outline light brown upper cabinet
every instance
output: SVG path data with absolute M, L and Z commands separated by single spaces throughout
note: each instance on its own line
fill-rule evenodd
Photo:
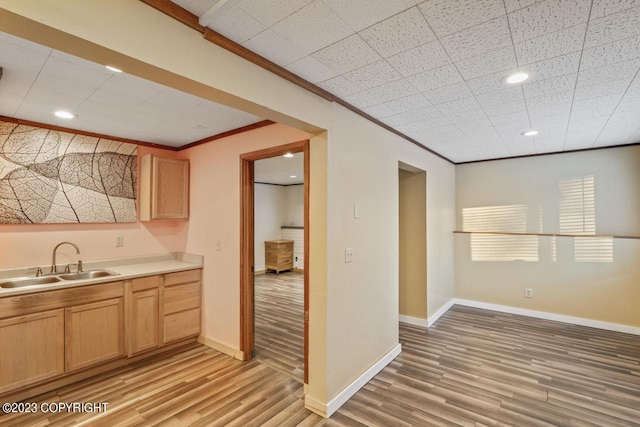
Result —
M 164 220 L 177 220 L 188 219 L 189 215 L 189 164 L 188 160 L 161 157 L 153 154 L 147 154 L 141 158 L 139 203 L 139 221 Z

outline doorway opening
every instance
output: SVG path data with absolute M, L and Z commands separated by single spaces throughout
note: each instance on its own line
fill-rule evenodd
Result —
M 306 140 L 241 155 L 241 265 L 240 277 L 241 349 L 245 360 L 258 356 L 267 363 L 308 383 L 309 255 L 309 141 Z M 264 171 L 272 168 L 263 166 L 280 160 L 286 153 L 302 159 L 303 179 L 286 177 L 299 185 L 293 186 L 280 182 L 280 186 L 287 187 L 284 191 L 272 188 L 263 181 L 273 181 Z M 266 201 L 270 194 L 291 199 L 291 204 L 302 205 L 302 212 L 295 208 L 283 215 L 285 219 L 278 231 L 265 231 L 279 216 L 271 201 Z M 255 177 L 262 177 L 262 182 Z
M 399 312 L 401 321 L 420 326 L 427 326 L 427 270 L 426 223 L 426 172 L 422 170 L 400 162 L 398 171 L 399 175 Z

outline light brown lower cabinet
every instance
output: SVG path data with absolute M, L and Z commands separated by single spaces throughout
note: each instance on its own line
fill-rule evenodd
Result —
M 162 276 L 150 276 L 132 280 L 129 319 L 129 345 L 128 352 L 129 356 L 156 348 L 160 345 L 160 289 L 162 282 Z
M 119 298 L 65 309 L 65 363 L 67 372 L 83 368 L 116 358 L 124 356 L 124 298 Z
M 98 372 L 108 363 L 126 363 L 125 356 L 139 359 L 160 352 L 165 344 L 168 349 L 199 335 L 201 326 L 201 268 L 162 275 L 154 275 L 119 281 L 10 296 L 0 298 L 0 397 L 20 393 L 22 398 L 54 389 L 56 381 L 84 375 L 94 369 Z
M 64 374 L 64 310 L 57 310 L 0 320 L 0 393 Z

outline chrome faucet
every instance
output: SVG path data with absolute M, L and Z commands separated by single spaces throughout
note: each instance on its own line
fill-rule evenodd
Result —
M 80 251 L 79 247 L 75 244 L 71 242 L 61 242 L 54 247 L 53 252 L 51 269 L 51 273 L 55 273 L 57 272 L 56 261 L 56 252 L 59 247 L 64 244 L 68 244 L 73 246 L 76 250 L 76 254 L 78 255 L 78 262 L 77 264 L 78 268 L 78 272 L 82 272 L 82 261 L 80 257 Z

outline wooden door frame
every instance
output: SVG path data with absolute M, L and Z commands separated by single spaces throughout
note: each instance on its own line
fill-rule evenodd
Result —
M 308 139 L 296 142 L 243 154 L 240 157 L 241 184 L 240 211 L 241 219 L 240 226 L 240 349 L 243 354 L 243 359 L 248 360 L 253 357 L 254 343 L 254 291 L 253 286 L 254 264 L 254 161 L 283 155 L 289 152 L 293 153 L 300 152 L 304 153 L 304 298 L 304 383 L 308 384 L 309 324 L 309 199 L 310 177 L 310 144 Z

